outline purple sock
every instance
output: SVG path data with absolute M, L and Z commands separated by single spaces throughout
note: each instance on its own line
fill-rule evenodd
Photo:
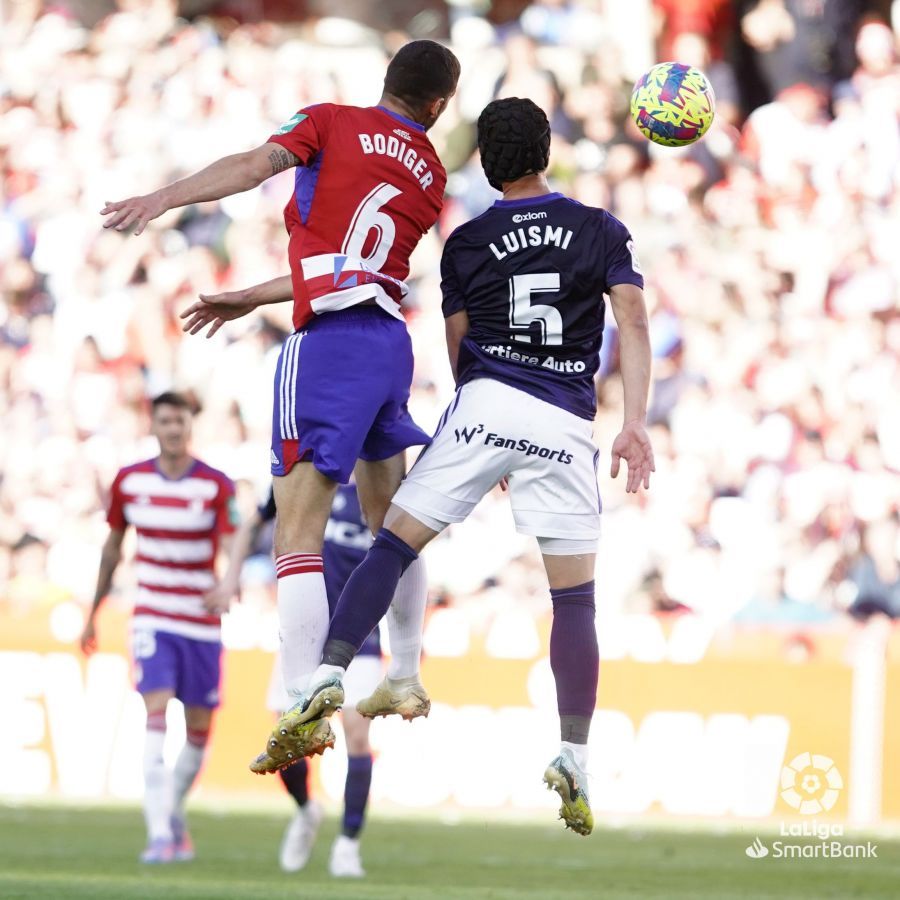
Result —
M 551 590 L 554 613 L 550 639 L 550 659 L 552 671 L 555 679 L 562 740 L 577 743 L 586 743 L 596 702 L 599 666 L 599 659 L 595 623 L 594 581 L 590 581 L 584 584 L 564 589 Z
M 304 807 L 309 800 L 308 785 L 308 764 L 306 759 L 302 759 L 296 763 L 279 771 L 283 784 L 299 807 Z
M 344 587 L 333 615 L 322 659 L 323 663 L 346 668 L 366 639 L 388 610 L 400 579 L 410 564 L 417 558 L 418 554 L 402 540 L 383 527 L 364 559 L 353 572 Z
M 360 756 L 349 756 L 344 797 L 344 811 L 342 823 L 342 833 L 347 837 L 356 838 L 362 828 L 369 795 L 372 773 L 373 760 L 370 754 Z

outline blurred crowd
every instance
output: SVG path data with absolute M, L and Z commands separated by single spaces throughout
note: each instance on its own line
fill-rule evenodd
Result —
M 847 613 L 900 615 L 900 70 L 889 4 L 776 1 L 634 0 L 630 3 L 545 1 L 523 4 L 504 22 L 482 14 L 487 4 L 451 3 L 448 39 L 464 65 L 459 92 L 432 135 L 450 173 L 445 214 L 414 255 L 409 324 L 418 356 L 412 413 L 426 429 L 434 426 L 453 389 L 443 343 L 438 267 L 443 236 L 496 199 L 481 173 L 474 147 L 474 119 L 492 96 L 530 96 L 553 121 L 552 184 L 585 203 L 609 209 L 630 227 L 645 271 L 655 365 L 650 414 L 657 469 L 651 490 L 629 499 L 601 466 L 605 526 L 596 575 L 604 613 L 698 614 L 714 625 L 735 620 L 806 623 Z M 0 43 L 0 603 L 13 608 L 91 597 L 103 534 L 106 491 L 118 467 L 156 451 L 146 432 L 146 399 L 168 387 L 191 391 L 202 408 L 195 425 L 195 452 L 239 481 L 245 511 L 267 487 L 272 371 L 291 318 L 286 305 L 226 326 L 213 340 L 182 336 L 178 315 L 199 293 L 240 287 L 287 272 L 282 208 L 292 188 L 291 172 L 226 201 L 169 213 L 137 239 L 101 230 L 102 203 L 154 189 L 223 155 L 257 146 L 298 108 L 311 102 L 375 103 L 388 52 L 408 36 L 333 17 L 272 24 L 219 15 L 182 19 L 171 0 L 125 0 L 89 29 L 66 4 L 5 0 Z M 545 583 L 533 542 L 514 533 L 506 499 L 498 492 L 428 552 L 435 604 L 488 634 L 493 621 L 549 614 Z M 704 67 L 718 94 L 718 119 L 705 140 L 681 151 L 649 146 L 629 123 L 628 100 L 634 78 L 660 57 Z M 606 461 L 622 416 L 615 325 L 608 314 L 596 435 Z M 255 583 L 268 589 L 272 576 L 264 555 L 252 562 Z M 508 628 L 509 640 L 527 640 L 529 629 Z

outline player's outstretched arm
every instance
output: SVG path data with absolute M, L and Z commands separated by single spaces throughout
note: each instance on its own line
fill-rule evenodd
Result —
M 645 427 L 651 368 L 651 354 L 648 319 L 642 290 L 635 285 L 628 283 L 611 286 L 610 299 L 619 332 L 620 348 L 620 365 L 624 394 L 624 426 L 612 445 L 611 477 L 617 477 L 621 461 L 625 460 L 628 469 L 626 492 L 637 492 L 642 483 L 645 489 L 649 488 L 651 474 L 655 469 L 653 451 Z
M 140 235 L 149 222 L 172 209 L 196 203 L 215 200 L 252 189 L 273 175 L 298 164 L 298 158 L 278 144 L 267 143 L 250 151 L 221 158 L 199 172 L 164 187 L 149 194 L 115 202 L 107 202 L 100 215 L 108 216 L 103 226 L 121 231 L 132 230 L 134 235 Z
M 111 590 L 113 577 L 122 555 L 121 549 L 124 536 L 124 529 L 116 529 L 111 529 L 102 549 L 100 566 L 95 594 L 91 609 L 80 639 L 80 645 L 83 652 L 88 655 L 96 650 L 97 640 L 95 617 L 101 605 Z
M 293 300 L 292 282 L 290 276 L 283 276 L 242 290 L 211 295 L 199 295 L 200 299 L 181 313 L 180 318 L 184 320 L 183 331 L 193 335 L 210 326 L 206 336 L 210 338 L 220 329 L 225 322 L 239 318 L 251 312 L 259 306 Z

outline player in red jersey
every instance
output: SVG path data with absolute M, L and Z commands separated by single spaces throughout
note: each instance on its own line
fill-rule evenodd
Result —
M 221 656 L 220 619 L 231 597 L 216 595 L 215 561 L 224 538 L 234 532 L 234 485 L 223 473 L 190 456 L 188 449 L 192 417 L 187 400 L 175 393 L 163 393 L 152 402 L 152 431 L 160 443 L 160 456 L 121 469 L 113 482 L 107 518 L 110 530 L 103 549 L 95 599 L 80 642 L 86 654 L 96 649 L 96 613 L 110 590 L 128 525 L 137 531 L 136 562 L 138 586 L 131 632 L 136 685 L 148 712 L 144 764 L 145 787 L 144 809 L 149 841 L 140 859 L 146 863 L 163 863 L 193 859 L 193 848 L 185 826 L 184 802 L 203 762 L 214 709 L 218 706 Z M 173 697 L 184 703 L 187 739 L 171 774 L 163 761 L 167 705 Z
M 411 252 L 441 211 L 446 175 L 426 135 L 455 91 L 460 64 L 449 50 L 431 41 L 414 41 L 400 49 L 389 64 L 379 105 L 365 108 L 325 104 L 302 109 L 258 149 L 222 159 L 200 172 L 153 193 L 105 206 L 106 226 L 139 234 L 149 221 L 172 208 L 238 193 L 289 167 L 296 167 L 295 190 L 285 210 L 291 275 L 250 290 L 241 310 L 293 297 L 295 332 L 285 343 L 276 373 L 272 452 L 277 517 L 275 544 L 282 657 L 287 691 L 303 705 L 309 675 L 318 664 L 329 621 L 321 554 L 324 531 L 338 482 L 347 483 L 355 466 L 360 501 L 370 530 L 378 530 L 405 469 L 405 449 L 430 440 L 406 411 L 412 375 L 411 345 L 400 310 Z M 430 705 L 419 680 L 420 631 L 425 602 L 423 570 L 417 565 L 399 586 L 388 619 L 392 658 L 387 678 L 389 695 L 416 715 L 426 714 Z M 268 773 L 334 743 L 327 721 L 296 729 L 290 709 L 274 730 L 266 749 L 250 768 Z M 206 308 L 213 317 L 232 317 L 227 304 Z

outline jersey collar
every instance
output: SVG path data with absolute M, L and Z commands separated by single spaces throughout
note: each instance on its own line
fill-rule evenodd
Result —
M 424 132 L 425 130 L 423 125 L 381 105 L 375 106 L 375 108 L 387 114 L 393 118 L 417 130 Z
M 543 195 L 515 200 L 497 200 L 493 205 L 494 207 L 505 208 L 518 207 L 530 205 L 542 204 L 563 198 L 563 194 L 559 192 L 554 192 Z

